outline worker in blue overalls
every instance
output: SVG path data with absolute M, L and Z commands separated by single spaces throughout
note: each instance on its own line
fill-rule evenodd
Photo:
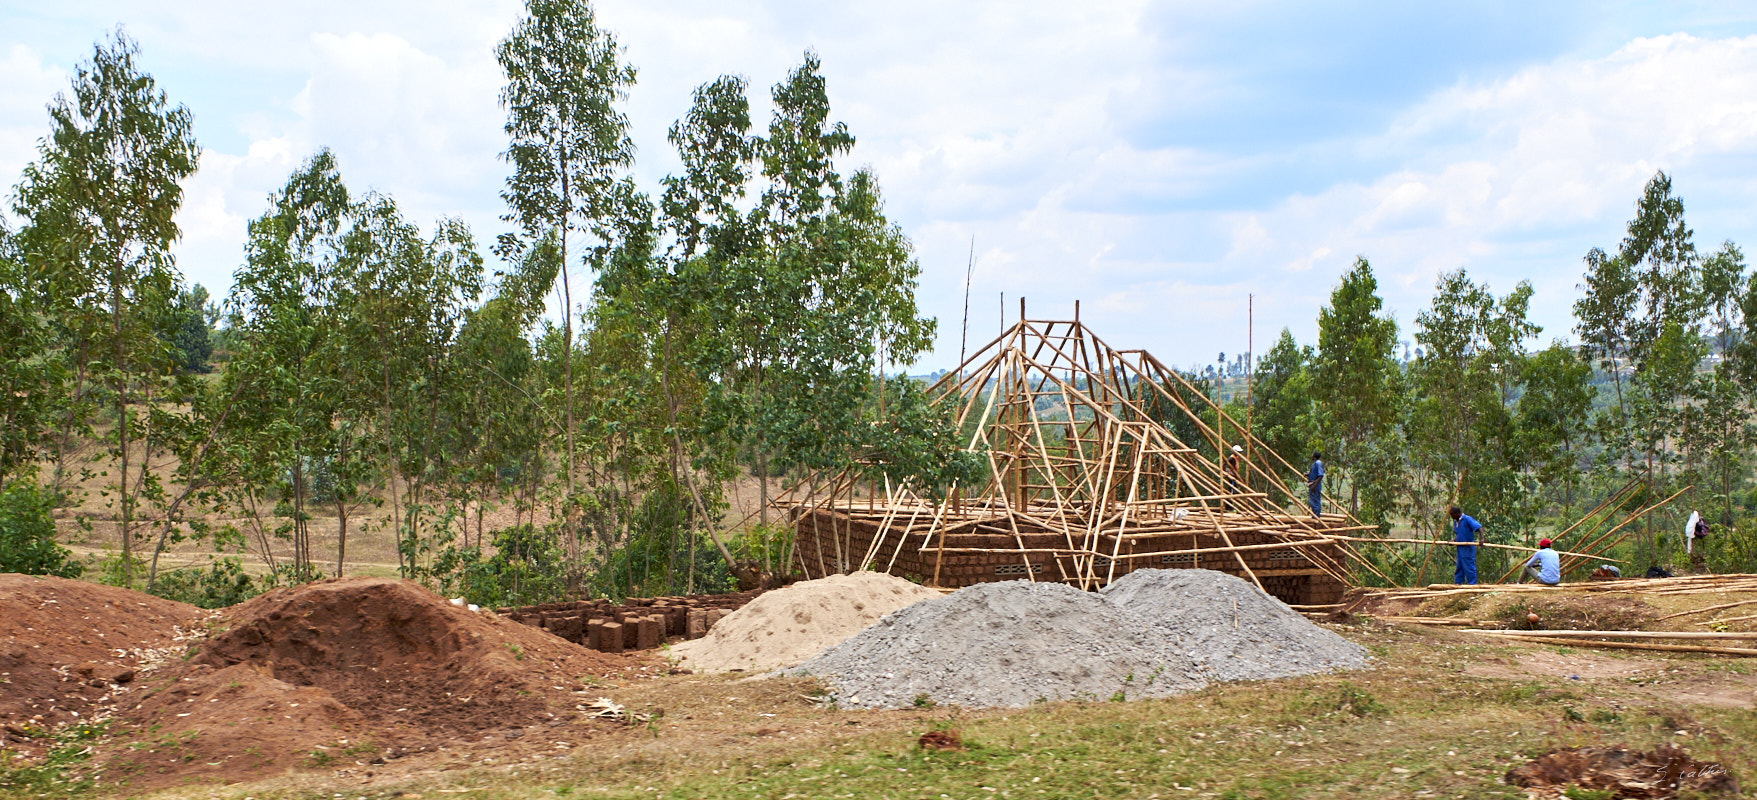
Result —
M 1308 498 L 1311 511 L 1315 517 L 1321 516 L 1323 485 L 1325 473 L 1321 452 L 1313 452 L 1312 461 L 1307 476 Z
M 1448 515 L 1456 522 L 1453 529 L 1456 555 L 1454 583 L 1464 585 L 1476 585 L 1478 581 L 1476 561 L 1477 545 L 1481 544 L 1482 525 L 1470 516 L 1464 514 L 1458 506 L 1451 506 Z

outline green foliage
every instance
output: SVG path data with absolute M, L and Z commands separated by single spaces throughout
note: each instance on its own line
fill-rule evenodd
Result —
M 54 301 L 47 287 L 25 263 L 24 254 L 18 250 L 19 240 L 11 236 L 0 220 L 0 487 L 15 477 L 29 477 L 38 458 L 48 452 L 54 441 L 57 418 L 66 411 L 68 382 L 71 372 L 63 356 L 51 348 L 56 336 L 47 309 Z
M 453 549 L 451 558 L 441 558 L 440 583 L 446 594 L 455 593 L 480 606 L 493 607 L 529 605 L 552 601 L 561 597 L 568 582 L 568 569 L 564 555 L 559 546 L 559 526 L 553 524 L 538 531 L 528 524 L 495 531 L 492 538 L 494 553 L 484 559 L 482 547 Z
M 1252 395 L 1254 434 L 1284 460 L 1293 465 L 1301 464 L 1318 446 L 1319 418 L 1313 395 L 1313 376 L 1310 366 L 1315 357 L 1312 348 L 1299 346 L 1289 330 L 1284 327 L 1275 345 L 1257 363 Z
M 194 173 L 199 155 L 188 108 L 171 106 L 165 94 L 137 64 L 138 46 L 119 30 L 111 41 L 95 45 L 92 59 L 76 67 L 70 94 L 58 95 L 49 108 L 51 131 L 39 141 L 37 160 L 28 165 L 15 192 L 14 211 L 25 222 L 14 247 L 41 290 L 41 312 L 52 318 L 77 370 L 103 387 L 114 415 L 112 455 L 118 464 L 113 485 L 122 554 L 133 554 L 137 504 L 161 491 L 152 473 L 132 474 L 141 424 L 131 402 L 142 394 L 175 400 L 178 387 L 164 380 L 171 355 L 161 336 L 179 282 L 170 248 L 180 233 L 174 217 L 183 200 L 181 181 Z M 89 406 L 75 401 L 69 410 L 72 414 L 89 413 Z M 84 427 L 69 418 L 64 428 Z
M 213 371 L 209 361 L 214 349 L 211 327 L 218 317 L 218 310 L 209 302 L 207 290 L 197 283 L 190 289 L 180 292 L 176 303 L 164 319 L 170 328 L 160 333 L 174 351 L 174 360 L 180 370 L 186 373 L 205 374 Z
M 1399 414 L 1401 372 L 1392 357 L 1397 339 L 1397 325 L 1391 318 L 1378 316 L 1383 304 L 1371 266 L 1365 258 L 1359 258 L 1331 295 L 1330 304 L 1319 311 L 1319 340 L 1314 367 L 1313 397 L 1319 402 L 1326 439 L 1335 443 L 1330 461 L 1333 476 L 1325 489 L 1334 493 L 1337 478 L 1345 479 L 1350 487 L 1350 507 L 1358 511 L 1359 479 L 1372 477 L 1355 472 L 1359 446 L 1389 431 Z
M 51 736 L 56 742 L 40 760 L 26 763 L 22 757 L 8 749 L 0 748 L 0 792 L 21 797 L 88 797 L 96 785 L 94 780 L 75 769 L 88 762 L 94 751 L 90 743 L 107 733 L 107 722 L 81 722 L 61 727 L 50 733 L 39 728 L 33 730 L 40 735 Z
M 0 573 L 6 572 L 76 578 L 83 573 L 83 565 L 70 559 L 71 553 L 57 544 L 55 539 L 56 527 L 51 514 L 54 504 L 53 498 L 41 490 L 30 479 L 11 482 L 0 494 Z
M 1342 682 L 1338 688 L 1338 707 L 1356 717 L 1381 717 L 1388 714 L 1388 709 L 1368 691 L 1349 682 Z
M 268 588 L 272 579 L 256 579 L 244 571 L 238 557 L 214 559 L 206 570 L 193 566 L 159 573 L 150 592 L 157 596 L 210 609 L 222 608 L 238 604 L 260 594 Z

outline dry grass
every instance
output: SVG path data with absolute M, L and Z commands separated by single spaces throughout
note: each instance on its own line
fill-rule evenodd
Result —
M 1703 658 L 1642 657 L 1615 677 L 1571 677 L 1566 649 L 1482 643 L 1462 635 L 1367 623 L 1341 631 L 1374 650 L 1378 668 L 1357 673 L 1219 686 L 1178 698 L 1120 703 L 1052 703 L 1021 709 L 967 711 L 944 707 L 885 712 L 848 712 L 816 706 L 809 681 L 680 676 L 604 688 L 605 694 L 654 718 L 563 748 L 550 744 L 573 734 L 548 730 L 523 750 L 447 754 L 243 787 L 190 789 L 161 797 L 278 798 L 390 797 L 459 798 L 778 798 L 1209 797 L 1234 798 L 1525 797 L 1501 778 L 1511 767 L 1558 748 L 1611 742 L 1644 749 L 1665 740 L 1745 776 L 1757 774 L 1757 716 L 1751 710 L 1757 680 L 1743 664 Z M 932 730 L 957 731 L 965 751 L 923 751 L 916 742 Z M 1523 670 L 1521 656 L 1541 656 L 1545 669 Z M 1472 674 L 1486 664 L 1499 666 L 1503 678 Z

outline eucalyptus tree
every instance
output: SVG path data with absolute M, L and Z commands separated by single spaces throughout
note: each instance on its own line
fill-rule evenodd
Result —
M 1451 504 L 1465 504 L 1495 522 L 1491 530 L 1504 538 L 1535 523 L 1538 499 L 1526 438 L 1521 437 L 1515 403 L 1522 391 L 1528 356 L 1526 343 L 1542 331 L 1527 319 L 1532 288 L 1524 281 L 1500 299 L 1461 269 L 1440 275 L 1430 308 L 1417 315 L 1415 337 L 1423 355 L 1410 365 L 1407 414 L 1402 431 L 1412 478 L 1408 500 L 1417 522 L 1431 522 L 1442 528 L 1448 524 L 1442 509 Z
M 1526 359 L 1523 376 L 1524 391 L 1518 402 L 1516 427 L 1522 438 L 1521 446 L 1529 455 L 1540 479 L 1547 483 L 1562 482 L 1564 489 L 1563 519 L 1572 519 L 1574 494 L 1584 466 L 1583 459 L 1591 439 L 1590 414 L 1593 397 L 1591 364 L 1579 357 L 1574 349 L 1558 342 Z
M 136 495 L 149 482 L 131 478 L 133 435 L 138 422 L 130 407 L 139 391 L 151 392 L 149 378 L 162 375 L 169 355 L 158 336 L 159 318 L 175 296 L 179 281 L 170 247 L 180 234 L 174 216 L 183 200 L 181 182 L 195 172 L 199 156 L 188 108 L 171 105 L 164 91 L 138 66 L 139 46 L 118 29 L 114 37 L 95 46 L 91 60 L 76 67 L 71 96 L 60 93 L 50 105 L 51 132 L 39 142 L 38 159 L 26 167 L 13 207 L 25 223 L 20 235 L 28 268 L 47 275 L 59 306 L 58 315 L 79 353 L 80 365 L 105 386 L 114 409 L 114 450 L 123 582 L 131 581 Z
M 625 115 L 616 108 L 635 79 L 634 67 L 621 63 L 616 38 L 598 25 L 591 6 L 584 0 L 526 0 L 526 14 L 495 50 L 507 80 L 500 99 L 509 114 L 504 128 L 511 142 L 503 156 L 514 168 L 501 195 L 510 208 L 505 218 L 519 225 L 528 241 L 555 232 L 559 241 L 562 328 L 561 332 L 566 449 L 563 457 L 568 493 L 565 514 L 569 552 L 577 555 L 573 526 L 575 470 L 573 379 L 573 305 L 568 269 L 572 233 L 581 231 L 600 248 L 611 242 L 606 220 L 611 188 L 633 160 L 634 148 Z M 516 238 L 502 238 L 503 256 L 518 250 Z
M 1583 355 L 1597 358 L 1600 366 L 1610 374 L 1616 394 L 1615 416 L 1603 419 L 1600 426 L 1608 432 L 1621 429 L 1626 417 L 1625 372 L 1637 334 L 1637 309 L 1639 289 L 1636 276 L 1624 259 L 1606 254 L 1602 249 L 1592 248 L 1583 259 L 1586 265 L 1581 298 L 1574 303 L 1575 330 L 1581 338 Z
M 844 178 L 834 160 L 852 149 L 855 139 L 842 122 L 831 122 L 827 87 L 817 55 L 807 52 L 802 64 L 772 89 L 774 112 L 766 135 L 753 142 L 763 187 L 750 223 L 758 243 L 752 255 L 737 260 L 723 291 L 737 293 L 727 305 L 733 313 L 736 378 L 744 408 L 738 419 L 757 453 L 810 468 L 823 468 L 847 454 L 864 430 L 854 420 L 871 391 L 870 378 L 884 364 L 908 364 L 930 344 L 935 321 L 919 316 L 913 295 L 920 269 L 906 235 L 886 218 L 876 178 L 866 169 Z
M 474 307 L 482 289 L 483 259 L 467 226 L 455 219 L 440 220 L 431 236 L 422 237 L 418 227 L 404 218 L 389 197 L 375 196 L 362 205 L 350 231 L 347 251 L 355 264 L 349 336 L 359 357 L 351 361 L 363 399 L 370 396 L 375 412 L 360 411 L 359 429 L 379 432 L 369 451 L 382 459 L 394 483 L 389 489 L 405 568 L 411 568 L 433 516 L 429 514 L 432 488 L 442 488 L 456 477 L 451 449 L 459 432 L 450 419 L 468 402 L 469 375 L 453 356 L 468 310 Z
M 1684 220 L 1684 203 L 1672 190 L 1672 179 L 1663 172 L 1658 172 L 1645 186 L 1618 252 L 1618 259 L 1632 270 L 1639 291 L 1640 313 L 1635 318 L 1633 347 L 1638 363 L 1645 362 L 1668 325 L 1676 324 L 1688 333 L 1699 333 L 1705 307 L 1700 256 L 1693 242 L 1693 233 Z
M 297 578 L 306 579 L 316 574 L 311 555 L 308 473 L 315 459 L 324 458 L 342 389 L 335 366 L 344 345 L 337 333 L 343 311 L 352 301 L 341 239 L 354 208 L 331 153 L 323 149 L 294 172 L 284 187 L 270 196 L 270 210 L 250 223 L 245 265 L 236 270 L 230 304 L 232 327 L 243 347 L 225 377 L 249 385 L 240 393 L 247 401 L 234 422 L 262 460 L 280 465 L 283 489 L 291 500 L 292 567 Z
M 1253 378 L 1252 419 L 1255 436 L 1283 459 L 1292 464 L 1300 464 L 1314 448 L 1320 426 L 1314 403 L 1311 364 L 1316 355 L 1310 346 L 1301 347 L 1288 329 L 1284 328 L 1276 342 L 1257 364 Z
M 59 405 L 64 403 L 69 375 L 62 355 L 51 347 L 53 338 L 43 287 L 30 276 L 11 236 L 0 222 L 0 491 L 12 480 L 33 473 L 37 460 L 52 447 Z
M 1359 511 L 1359 485 L 1352 464 L 1356 451 L 1392 428 L 1399 414 L 1401 372 L 1392 355 L 1398 338 L 1395 320 L 1379 315 L 1384 302 L 1377 294 L 1377 281 L 1367 260 L 1359 257 L 1333 292 L 1329 304 L 1319 310 L 1319 341 L 1314 364 L 1314 396 L 1322 408 L 1327 435 L 1335 444 L 1334 462 L 1350 485 L 1350 508 Z

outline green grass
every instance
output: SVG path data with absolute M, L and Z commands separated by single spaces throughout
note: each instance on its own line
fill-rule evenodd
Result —
M 1174 698 L 1120 702 L 1056 702 L 979 713 L 937 704 L 890 712 L 825 711 L 804 703 L 759 706 L 778 715 L 755 723 L 712 722 L 720 702 L 678 707 L 647 725 L 616 729 L 561 758 L 495 769 L 416 770 L 402 783 L 365 787 L 312 772 L 292 784 L 202 788 L 200 797 L 283 800 L 411 794 L 493 800 L 536 798 L 863 798 L 947 800 L 974 798 L 1402 798 L 1419 797 L 1524 798 L 1524 791 L 1503 782 L 1507 770 L 1559 748 L 1616 743 L 1644 750 L 1671 741 L 1701 760 L 1719 762 L 1747 781 L 1757 770 L 1757 716 L 1749 710 L 1670 704 L 1614 680 L 1588 684 L 1548 678 L 1513 680 L 1472 676 L 1464 670 L 1480 656 L 1505 651 L 1393 632 L 1379 638 L 1389 654 L 1376 669 L 1340 675 L 1217 686 Z M 966 746 L 964 751 L 923 751 L 915 741 L 931 730 L 954 731 Z M 747 695 L 755 689 L 730 681 L 690 690 Z M 1678 666 L 1708 666 L 1702 659 L 1678 659 Z M 758 733 L 756 727 L 784 729 L 789 736 Z

